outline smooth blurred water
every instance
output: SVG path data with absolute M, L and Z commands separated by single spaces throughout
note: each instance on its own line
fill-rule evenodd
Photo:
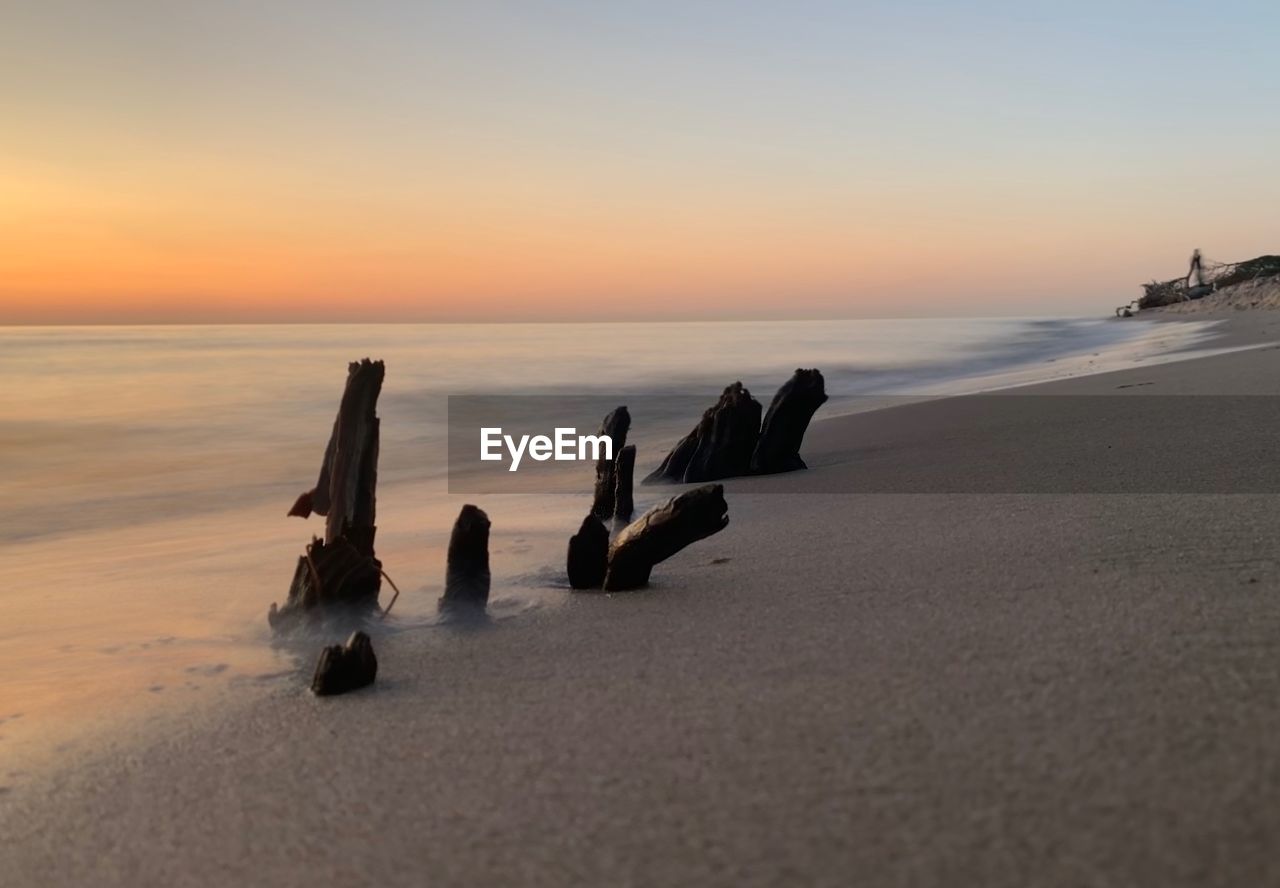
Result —
M 818 366 L 826 374 L 830 414 L 840 410 L 841 397 L 874 393 L 943 392 L 1018 368 L 1043 368 L 1051 376 L 1056 358 L 1117 349 L 1145 336 L 1151 326 L 1076 320 L 944 320 L 669 324 L 311 326 L 0 328 L 0 463 L 4 469 L 0 544 L 281 502 L 312 480 L 350 360 L 368 356 L 386 360 L 380 476 L 383 486 L 437 477 L 444 471 L 445 395 L 486 393 L 705 393 L 711 400 L 728 383 L 740 378 L 765 403 L 796 366 Z
M 1121 366 L 1202 335 L 1206 326 L 1068 320 L 948 320 L 621 324 L 0 328 L 0 556 L 7 567 L 0 593 L 0 736 L 61 737 L 96 712 L 142 711 L 153 701 L 189 694 L 211 684 L 263 680 L 299 668 L 290 653 L 270 645 L 264 618 L 268 604 L 283 599 L 298 553 L 320 525 L 284 517 L 295 496 L 313 485 L 350 361 L 368 356 L 386 361 L 387 373 L 381 404 L 378 554 L 405 593 L 396 610 L 400 627 L 431 619 L 449 528 L 461 500 L 445 492 L 445 415 L 449 394 L 705 394 L 709 405 L 724 385 L 740 378 L 764 404 L 797 366 L 822 368 L 832 400 L 819 416 L 836 412 L 855 395 L 959 392 Z M 563 542 L 576 528 L 591 479 L 586 467 L 580 497 L 491 497 L 482 503 L 494 520 L 495 611 L 540 605 L 561 595 Z M 675 429 L 693 425 L 693 416 L 669 417 Z

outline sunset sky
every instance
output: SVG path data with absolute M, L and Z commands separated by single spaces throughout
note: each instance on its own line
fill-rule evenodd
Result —
M 778 2 L 246 2 L 0 1 L 0 323 L 830 317 L 1103 312 L 1138 295 L 1141 281 L 1182 274 L 1192 247 L 1225 261 L 1280 249 L 1280 3 Z

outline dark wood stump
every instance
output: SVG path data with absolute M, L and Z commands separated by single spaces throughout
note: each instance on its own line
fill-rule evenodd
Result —
M 614 520 L 623 524 L 630 522 L 634 514 L 633 479 L 637 451 L 635 445 L 626 445 L 618 454 L 615 466 Z
M 642 483 L 694 483 L 710 481 L 747 474 L 750 470 L 751 456 L 756 446 L 760 428 L 761 406 L 739 381 L 726 388 L 717 402 L 704 413 L 697 426 L 673 448 L 657 469 L 645 478 Z
M 760 436 L 751 460 L 751 470 L 755 473 L 764 474 L 784 472 L 808 468 L 799 454 L 805 433 L 816 410 L 827 400 L 823 376 L 819 370 L 798 368 L 790 379 L 782 386 L 774 397 L 765 416 Z
M 620 532 L 610 548 L 607 572 L 603 587 L 605 591 L 623 591 L 639 588 L 647 584 L 653 566 L 670 557 L 692 543 L 719 532 L 728 525 L 727 505 L 724 498 L 722 485 L 710 484 L 686 492 L 651 510 Z
M 380 426 L 376 406 L 385 374 L 384 362 L 367 359 L 350 364 L 345 388 L 325 452 L 316 486 L 299 497 L 287 514 L 305 518 L 313 512 L 326 517 L 324 540 L 314 540 L 299 560 L 286 602 L 279 608 L 272 604 L 268 617 L 273 629 L 286 630 L 304 617 L 316 617 L 329 608 L 340 606 L 368 609 L 376 608 L 381 582 L 381 564 L 374 554 L 377 469 Z
M 325 541 L 332 542 L 340 536 L 348 536 L 354 544 L 372 554 L 372 538 L 375 525 L 377 469 L 380 423 L 375 411 L 385 375 L 384 362 L 367 359 L 350 364 L 344 392 L 324 455 L 317 483 L 313 489 L 301 495 L 288 514 L 305 518 L 312 512 L 327 517 Z
M 439 610 L 460 609 L 484 610 L 489 596 L 491 579 L 488 548 L 491 523 L 485 512 L 472 504 L 463 506 L 453 528 L 448 548 L 445 590 L 439 602 Z
M 268 611 L 268 624 L 277 631 L 287 631 L 301 621 L 317 618 L 340 609 L 367 612 L 377 607 L 381 576 L 381 564 L 376 558 L 362 553 L 347 539 L 341 538 L 328 544 L 316 537 L 299 558 L 284 607 L 278 608 L 273 602 Z
M 597 462 L 592 513 L 602 521 L 610 521 L 615 512 L 616 472 L 616 462 L 625 444 L 631 421 L 627 406 L 619 406 L 609 413 L 603 421 L 598 434 L 610 438 L 613 443 L 609 459 L 602 453 Z
M 604 524 L 593 514 L 588 514 L 584 519 L 578 532 L 569 539 L 566 565 L 570 586 L 575 589 L 599 589 L 604 582 L 609 548 L 609 533 Z
M 375 681 L 378 663 L 369 636 L 361 631 L 355 631 L 344 645 L 334 645 L 324 648 L 319 659 L 312 679 L 311 690 L 318 696 L 342 694 L 371 684 Z

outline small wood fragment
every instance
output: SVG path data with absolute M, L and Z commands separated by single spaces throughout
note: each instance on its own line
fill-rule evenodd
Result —
M 355 631 L 348 639 L 345 645 L 334 645 L 324 648 L 319 659 L 312 679 L 311 690 L 318 696 L 324 696 L 341 694 L 372 684 L 375 680 L 377 672 L 377 663 L 370 637 L 364 631 Z

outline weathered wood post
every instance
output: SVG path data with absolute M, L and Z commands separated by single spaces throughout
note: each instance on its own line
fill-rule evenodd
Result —
M 376 607 L 381 581 L 381 565 L 374 552 L 379 421 L 375 409 L 385 375 L 384 363 L 366 358 L 350 364 L 345 388 L 325 452 L 316 486 L 300 496 L 287 514 L 304 518 L 314 512 L 327 518 L 324 539 L 315 538 L 299 559 L 285 604 L 279 608 L 272 604 L 268 616 L 270 624 L 278 630 L 287 629 L 304 616 L 313 617 L 336 605 L 368 610 Z
M 798 368 L 793 375 L 776 393 L 765 416 L 759 439 L 751 459 L 751 472 L 762 474 L 784 472 L 808 468 L 798 453 L 805 434 L 815 411 L 827 400 L 823 376 L 819 370 Z
M 615 511 L 616 477 L 616 461 L 625 445 L 631 421 L 627 406 L 619 406 L 609 413 L 602 422 L 599 434 L 607 437 L 613 442 L 607 458 L 603 450 L 597 461 L 592 513 L 603 522 L 611 521 Z
M 575 589 L 597 589 L 602 586 L 605 576 L 609 545 L 609 533 L 604 524 L 593 514 L 588 514 L 584 519 L 578 532 L 569 540 L 566 564 L 570 586 Z
M 488 601 L 491 579 L 488 546 L 491 525 L 486 513 L 474 505 L 468 504 L 463 506 L 452 530 L 447 555 L 445 593 L 439 601 L 439 609 L 446 610 L 462 607 L 483 611 Z
M 626 445 L 617 456 L 615 468 L 616 480 L 615 485 L 614 520 L 625 524 L 631 521 L 634 513 L 633 483 L 634 471 L 637 450 L 635 445 Z
M 692 543 L 723 530 L 729 522 L 722 484 L 710 484 L 686 492 L 652 509 L 618 534 L 609 550 L 607 573 L 603 585 L 604 591 L 623 591 L 639 588 L 647 584 L 653 566 L 671 556 Z
M 642 483 L 688 483 L 712 481 L 749 473 L 752 453 L 756 445 L 760 427 L 761 406 L 739 381 L 724 389 L 716 404 L 706 410 L 694 429 L 673 448 L 655 471 L 645 478 Z

